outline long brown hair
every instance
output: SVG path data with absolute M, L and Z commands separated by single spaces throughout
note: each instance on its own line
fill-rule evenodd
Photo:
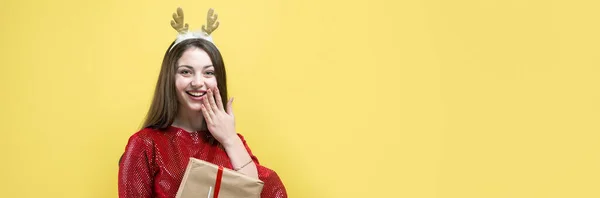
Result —
M 203 50 L 207 53 L 211 60 L 214 68 L 217 82 L 217 86 L 220 92 L 223 104 L 227 104 L 228 96 L 227 98 L 226 72 L 223 60 L 221 54 L 214 44 L 204 39 L 188 39 L 179 43 L 169 50 L 175 42 L 171 44 L 165 53 L 162 64 L 151 105 L 144 122 L 143 128 L 150 128 L 164 130 L 170 126 L 173 122 L 178 113 L 179 105 L 176 94 L 175 79 L 177 63 L 179 59 L 187 49 L 194 48 L 198 48 Z M 202 125 L 206 127 L 206 122 Z

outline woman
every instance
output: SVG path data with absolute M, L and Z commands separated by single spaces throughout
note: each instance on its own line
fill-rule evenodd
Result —
M 226 74 L 224 65 L 220 52 L 212 42 L 210 35 L 218 26 L 216 15 L 209 11 L 208 26 L 203 26 L 203 32 L 199 33 L 187 32 L 188 25 L 183 23 L 183 11 L 178 9 L 171 24 L 179 33 L 178 38 L 171 45 L 165 54 L 151 106 L 142 129 L 131 136 L 119 164 L 119 197 L 175 197 L 190 157 L 199 159 L 234 170 L 265 182 L 261 198 L 278 198 L 287 197 L 286 190 L 277 174 L 273 171 L 259 164 L 258 160 L 252 153 L 242 136 L 236 132 L 232 107 L 233 99 L 227 100 Z

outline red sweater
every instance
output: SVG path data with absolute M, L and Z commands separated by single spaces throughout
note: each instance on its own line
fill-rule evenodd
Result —
M 177 192 L 190 157 L 192 157 L 210 162 L 231 169 L 232 167 L 230 160 L 223 148 L 216 141 L 212 141 L 209 137 L 209 132 L 195 132 L 191 133 L 176 127 L 170 127 L 164 131 L 147 128 L 140 131 L 131 136 L 119 164 L 118 184 L 119 198 L 148 198 L 152 197 L 167 198 L 174 198 Z M 252 153 L 242 136 L 238 134 L 257 167 L 259 179 L 264 182 L 264 187 L 260 198 L 287 198 L 286 190 L 282 182 L 276 172 L 260 165 L 258 159 Z

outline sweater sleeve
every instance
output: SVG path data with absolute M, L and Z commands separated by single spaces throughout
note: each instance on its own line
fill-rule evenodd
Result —
M 249 154 L 255 163 L 257 167 L 258 175 L 260 180 L 264 182 L 263 190 L 261 194 L 261 198 L 287 198 L 287 193 L 282 181 L 276 172 L 264 166 L 260 165 L 258 159 L 251 151 L 247 143 L 241 134 L 238 134 L 244 145 Z
M 154 173 L 153 164 L 153 152 L 151 139 L 140 134 L 139 132 L 131 136 L 119 163 L 118 184 L 119 198 L 149 198 L 153 196 L 153 179 Z

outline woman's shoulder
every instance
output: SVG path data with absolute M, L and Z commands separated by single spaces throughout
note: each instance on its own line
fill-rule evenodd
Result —
M 124 159 L 126 160 L 130 158 L 136 158 L 136 156 L 148 156 L 153 155 L 153 149 L 155 142 L 153 137 L 158 131 L 154 129 L 150 128 L 144 128 L 132 134 L 128 139 L 124 154 L 121 157 L 119 161 L 121 163 Z
M 150 144 L 156 140 L 156 139 L 161 137 L 168 133 L 168 130 L 163 130 L 147 127 L 141 129 L 130 136 L 129 141 L 139 141 L 143 142 L 147 144 Z
M 129 137 L 128 144 L 139 144 L 148 145 L 153 143 L 152 138 L 154 131 L 153 129 L 149 128 L 144 128 L 134 133 Z
M 149 127 L 143 128 L 131 135 L 130 139 L 128 140 L 138 140 L 150 143 L 154 143 L 168 141 L 174 139 L 172 138 L 177 138 L 186 137 L 184 132 L 183 134 L 180 129 L 172 126 L 170 126 L 165 129 L 160 129 Z
M 160 132 L 160 130 L 147 127 L 148 128 L 143 128 L 131 135 L 130 139 L 132 138 L 147 139 L 151 139 L 153 135 L 154 136 L 158 135 Z

